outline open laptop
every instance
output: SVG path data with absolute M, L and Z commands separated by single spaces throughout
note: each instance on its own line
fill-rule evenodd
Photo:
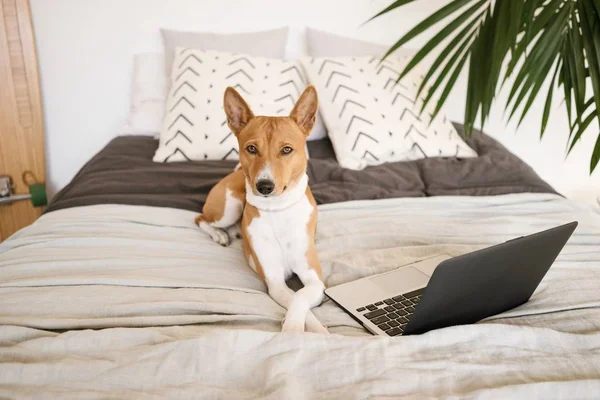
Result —
M 510 240 L 504 243 L 457 257 L 437 256 L 407 265 L 392 271 L 364 278 L 327 289 L 325 294 L 374 334 L 392 336 L 423 333 L 431 330 L 449 326 L 474 323 L 482 319 L 508 310 L 527 302 L 570 237 L 578 223 L 574 222 L 551 229 Z

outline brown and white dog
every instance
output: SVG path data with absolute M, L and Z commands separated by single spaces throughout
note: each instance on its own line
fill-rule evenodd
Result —
M 313 127 L 318 107 L 317 93 L 313 86 L 308 86 L 302 94 L 288 117 L 275 117 L 255 116 L 243 98 L 231 86 L 225 90 L 224 105 L 229 127 L 238 139 L 241 166 L 222 180 L 210 191 L 202 212 L 196 219 L 196 223 L 216 242 L 225 246 L 231 241 L 229 235 L 238 234 L 240 219 L 244 253 L 249 266 L 263 279 L 268 288 L 269 295 L 287 311 L 281 331 L 303 332 L 305 328 L 310 332 L 328 333 L 310 310 L 323 300 L 325 286 L 321 280 L 321 268 L 314 243 L 316 231 L 317 217 L 316 203 L 308 186 L 306 140 Z M 285 282 L 294 272 L 305 286 L 294 293 Z

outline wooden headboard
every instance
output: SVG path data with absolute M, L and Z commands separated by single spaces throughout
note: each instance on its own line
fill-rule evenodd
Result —
M 45 166 L 42 109 L 38 67 L 29 0 L 0 0 L 0 175 L 8 175 L 12 177 L 16 194 L 28 194 L 28 186 L 22 181 L 22 174 L 30 170 L 40 182 L 45 182 Z M 6 205 L 0 205 L 0 242 L 15 231 L 33 222 L 43 211 L 39 208 L 34 208 L 30 201 L 21 201 Z

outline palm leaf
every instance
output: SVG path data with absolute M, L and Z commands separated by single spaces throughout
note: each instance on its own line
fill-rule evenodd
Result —
M 555 22 L 547 29 L 542 32 L 530 54 L 526 57 L 520 70 L 516 77 L 508 98 L 507 105 L 511 103 L 517 93 L 520 93 L 516 101 L 516 105 L 513 109 L 513 113 L 516 108 L 524 96 L 523 89 L 527 89 L 532 83 L 531 79 L 533 74 L 538 73 L 548 60 L 557 56 L 558 51 L 557 47 L 560 43 L 560 38 L 568 22 L 569 13 L 566 7 L 563 7 L 556 16 Z
M 474 54 L 481 63 L 480 67 L 481 69 L 479 75 L 484 78 L 479 84 L 474 93 L 478 96 L 474 99 L 477 103 L 477 109 L 481 108 L 480 119 L 481 126 L 485 125 L 485 120 L 487 116 L 486 109 L 492 106 L 486 103 L 491 88 L 494 84 L 492 80 L 493 59 L 489 56 L 485 57 L 485 53 L 493 49 L 495 32 L 494 31 L 495 20 L 498 18 L 495 13 L 499 10 L 493 9 L 487 16 L 476 40 L 481 42 L 478 48 L 478 55 Z
M 544 1 L 545 0 L 525 0 L 523 3 L 520 22 L 520 29 L 518 33 L 523 33 L 523 39 L 517 43 L 524 44 L 531 43 L 533 36 L 533 23 L 536 19 L 534 18 L 536 12 Z M 514 50 L 516 50 L 517 41 L 515 43 Z M 515 55 L 513 51 L 513 59 Z M 520 58 L 520 55 L 515 58 Z
M 438 22 L 444 19 L 464 6 L 476 0 L 455 0 L 450 3 L 427 18 L 407 33 L 400 39 L 384 54 L 383 59 L 387 58 L 392 53 L 398 48 L 433 26 Z
M 572 47 L 571 52 L 568 53 L 569 57 L 570 68 L 575 72 L 574 77 L 575 89 L 574 93 L 575 107 L 579 116 L 583 113 L 582 108 L 585 102 L 586 92 L 586 83 L 584 58 L 585 58 L 583 49 L 582 38 L 579 25 L 577 19 L 573 17 L 572 21 L 573 25 L 569 32 L 569 41 L 567 41 Z
M 480 75 L 476 60 L 477 54 L 481 52 L 481 40 L 478 39 L 482 29 L 489 18 L 491 12 L 489 8 L 485 12 L 484 18 L 481 22 L 476 36 L 469 50 L 471 54 L 469 61 L 467 92 L 467 96 L 465 110 L 465 134 L 470 135 L 474 127 L 474 122 L 479 108 L 478 97 L 478 89 L 480 85 L 479 79 Z
M 562 35 L 558 34 L 550 33 L 548 36 L 552 39 L 544 50 L 541 50 L 531 53 L 531 59 L 535 61 L 528 66 L 529 70 L 527 77 L 522 83 L 515 83 L 507 102 L 507 108 L 513 98 L 513 94 L 518 91 L 519 95 L 515 99 L 512 110 L 509 117 L 509 121 L 513 116 L 517 109 L 529 91 L 534 98 L 537 94 L 541 86 L 545 80 L 553 64 L 559 53 L 562 42 Z M 533 100 L 530 96 L 530 101 L 526 105 L 522 111 L 521 122 L 528 111 Z M 543 48 L 540 47 L 535 50 Z
M 422 81 L 417 91 L 416 97 L 420 96 L 424 88 L 426 87 L 430 80 L 438 69 L 460 42 L 464 40 L 465 37 L 472 37 L 474 33 L 473 27 L 474 27 L 484 13 L 484 11 L 482 11 L 459 32 L 455 36 L 450 43 L 448 43 L 432 64 Z
M 521 116 L 518 123 L 518 127 L 522 123 L 529 110 L 541 88 L 546 79 L 549 72 L 552 67 L 554 61 L 552 58 L 540 71 L 538 75 L 532 80 L 532 86 L 530 90 L 529 97 L 528 101 L 525 104 L 521 113 Z
M 465 11 L 440 31 L 419 50 L 399 75 L 398 80 L 399 81 L 405 76 L 428 54 L 444 40 L 448 38 L 452 33 L 466 22 L 487 0 L 479 0 L 472 6 Z
M 594 119 L 598 117 L 597 110 L 593 110 L 582 122 L 577 122 L 574 126 L 578 127 L 577 132 L 573 138 L 568 150 L 567 155 L 570 153 L 575 145 L 580 139 L 582 135 Z
M 534 46 L 540 33 L 544 31 L 555 18 L 555 14 L 559 11 L 565 0 L 552 0 L 546 4 L 537 17 L 534 17 L 535 12 L 543 1 L 533 1 L 531 6 L 532 8 L 524 18 L 523 22 L 525 31 L 521 40 L 519 41 L 512 58 L 508 65 L 505 80 L 512 75 L 517 64 L 526 53 L 528 47 Z
M 578 127 L 581 128 L 582 124 L 585 120 L 582 122 L 580 118 L 579 120 L 575 120 L 571 126 L 570 125 L 569 139 L 567 143 L 567 156 L 570 151 L 569 148 L 569 144 L 571 143 L 571 139 L 570 141 L 572 135 Z M 589 107 L 595 104 L 593 96 L 585 103 L 583 111 L 585 113 Z M 592 109 L 591 114 L 595 113 Z
M 438 88 L 444 80 L 447 75 L 459 59 L 462 54 L 464 53 L 466 48 L 470 43 L 474 35 L 474 31 L 464 39 L 463 42 L 455 52 L 438 76 L 436 80 L 430 89 L 421 107 L 420 113 L 422 113 L 428 104 Z M 435 119 L 432 116 L 431 120 Z
M 572 120 L 572 112 L 571 93 L 572 89 L 571 76 L 571 72 L 569 68 L 569 64 L 563 60 L 561 73 L 563 78 L 562 83 L 564 91 L 564 96 L 567 113 L 568 121 L 569 125 Z M 566 41 L 561 52 L 561 59 L 564 60 L 566 59 L 567 47 Z M 569 137 L 570 140 L 570 134 Z
M 475 121 L 480 105 L 481 91 L 484 84 L 485 77 L 482 72 L 484 68 L 479 68 L 478 63 L 479 58 L 485 51 L 485 47 L 481 34 L 490 18 L 491 14 L 491 9 L 487 8 L 485 16 L 480 25 L 478 35 L 473 42 L 470 49 L 471 55 L 469 65 L 469 74 L 467 86 L 467 95 L 465 111 L 465 133 L 470 136 L 474 127 Z
M 433 120 L 437 115 L 440 112 L 441 108 L 445 102 L 455 83 L 470 53 L 465 52 L 461 59 L 456 66 L 446 85 L 444 89 L 433 113 L 431 119 Z
M 542 138 L 546 129 L 553 97 L 553 92 L 555 85 L 555 81 L 559 71 L 561 64 L 560 58 L 556 66 L 555 71 L 550 81 L 548 92 L 544 108 L 542 119 L 540 134 L 540 138 Z
M 513 18 L 514 15 L 521 15 L 524 5 L 524 1 L 501 1 L 495 3 L 495 8 L 493 14 L 492 26 L 490 28 L 490 35 L 494 37 L 490 52 L 490 68 L 488 72 L 489 80 L 482 102 L 482 126 L 485 122 L 485 118 L 489 113 L 494 98 L 502 67 L 504 60 L 509 52 L 515 48 L 515 44 L 522 24 L 519 18 Z
M 378 17 L 388 13 L 393 10 L 397 8 L 415 1 L 416 0 L 395 0 L 391 5 L 387 7 L 383 10 L 375 15 L 365 22 L 366 23 Z

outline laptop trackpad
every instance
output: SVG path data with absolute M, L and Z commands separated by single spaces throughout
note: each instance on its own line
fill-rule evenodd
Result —
M 412 290 L 424 287 L 426 286 L 430 278 L 426 275 L 413 267 L 405 267 L 398 270 L 376 276 L 370 278 L 371 282 L 383 289 L 390 295 L 405 293 Z

